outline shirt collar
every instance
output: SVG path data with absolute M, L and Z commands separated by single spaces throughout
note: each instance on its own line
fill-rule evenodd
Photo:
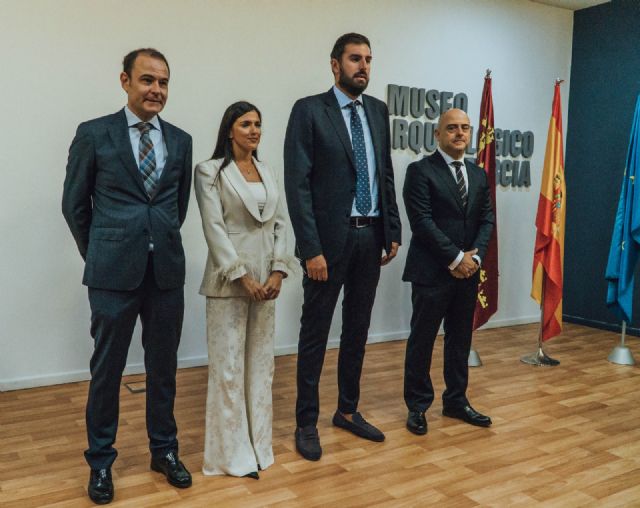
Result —
M 134 127 L 137 123 L 144 122 L 128 108 L 128 105 L 125 105 L 124 110 L 127 121 L 128 127 Z M 152 119 L 147 122 L 153 126 L 157 130 L 161 131 L 158 115 L 155 115 Z
M 362 105 L 362 95 L 359 95 L 355 100 L 346 95 L 346 94 L 335 85 L 333 87 L 333 91 L 338 101 L 338 103 L 341 109 L 355 101 L 359 101 Z
M 456 160 L 460 162 L 464 165 L 464 155 L 459 159 L 455 159 L 445 152 L 438 146 L 437 149 L 438 151 L 444 159 L 446 163 L 446 164 L 450 166 Z

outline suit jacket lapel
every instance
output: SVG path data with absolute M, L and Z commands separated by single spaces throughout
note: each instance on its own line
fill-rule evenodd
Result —
M 173 127 L 165 122 L 159 117 L 160 124 L 162 129 L 162 135 L 167 151 L 165 163 L 161 176 L 156 185 L 154 195 L 156 195 L 160 187 L 166 179 L 166 175 L 170 172 L 176 156 L 177 148 L 177 137 L 173 128 Z
M 468 185 L 468 194 L 467 213 L 471 210 L 472 206 L 471 206 L 477 197 L 480 183 L 476 175 L 477 175 L 476 171 L 472 171 L 472 169 L 469 164 L 466 164 L 467 171 Z
M 266 202 L 260 218 L 261 221 L 265 222 L 271 219 L 275 212 L 277 207 L 278 197 L 278 192 L 276 186 L 276 182 L 272 179 L 270 171 L 261 163 L 254 158 L 254 162 L 264 184 L 266 193 Z
M 435 153 L 430 156 L 435 167 L 439 169 L 438 173 L 442 181 L 445 185 L 460 208 L 461 212 L 464 214 L 465 212 L 461 197 L 457 187 L 457 185 L 449 167 L 444 159 L 437 150 Z
M 139 169 L 135 160 L 128 131 L 128 127 L 125 114 L 123 109 L 114 116 L 114 120 L 108 128 L 109 134 L 112 140 L 124 167 L 131 175 L 145 196 L 147 195 Z
M 364 110 L 366 115 L 373 144 L 373 147 L 376 164 L 376 171 L 378 175 L 379 181 L 383 178 L 383 163 L 381 155 L 382 143 L 378 120 L 372 110 L 369 100 L 363 95 L 362 97 Z
M 326 112 L 330 121 L 333 125 L 338 136 L 348 156 L 354 171 L 355 171 L 355 164 L 352 145 L 346 125 L 336 97 L 332 89 L 325 95 Z
M 226 168 L 221 173 L 238 194 L 250 214 L 258 221 L 262 222 L 263 220 L 256 201 L 251 192 L 248 184 L 235 162 L 232 160 Z

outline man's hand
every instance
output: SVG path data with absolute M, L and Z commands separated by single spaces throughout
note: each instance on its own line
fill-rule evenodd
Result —
M 328 270 L 326 261 L 325 257 L 321 254 L 305 261 L 307 275 L 310 279 L 318 281 L 328 281 Z
M 470 251 L 464 252 L 463 258 L 454 271 L 456 270 L 466 278 L 473 276 L 477 270 L 478 270 L 479 266 L 473 258 L 473 255 L 477 254 L 478 249 L 474 249 Z
M 454 269 L 455 270 L 450 270 L 450 274 L 454 277 L 458 279 L 462 279 L 466 278 L 462 271 L 461 271 L 459 266 Z
M 381 261 L 381 266 L 383 266 L 389 263 L 392 259 L 396 257 L 398 251 L 399 245 L 400 244 L 396 242 L 392 242 L 391 244 L 391 248 L 390 252 L 382 256 Z
M 264 287 L 260 284 L 254 279 L 249 276 L 250 275 L 245 274 L 240 278 L 240 282 L 250 298 L 254 301 L 261 301 L 267 299 L 267 294 Z
M 265 293 L 267 299 L 276 299 L 280 292 L 283 276 L 282 272 L 278 271 L 273 271 L 270 275 L 264 286 Z

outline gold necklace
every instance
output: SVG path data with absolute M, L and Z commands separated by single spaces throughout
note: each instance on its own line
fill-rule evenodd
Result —
M 251 161 L 246 169 L 241 166 L 243 165 L 239 164 L 238 163 L 238 167 L 248 176 L 250 176 L 253 170 L 253 164 Z

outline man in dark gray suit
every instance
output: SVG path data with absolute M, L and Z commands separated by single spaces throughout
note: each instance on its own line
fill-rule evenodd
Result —
M 61 209 L 85 263 L 83 282 L 87 287 L 91 311 L 91 334 L 94 339 L 94 351 L 90 362 L 91 376 L 86 413 L 88 444 L 85 457 L 91 469 L 88 491 L 90 498 L 98 504 L 110 503 L 114 494 L 110 469 L 118 453 L 113 446 L 117 432 L 120 382 L 136 320 L 140 315 L 146 374 L 146 419 L 151 455 L 151 468 L 164 474 L 170 484 L 182 488 L 191 486 L 191 476 L 178 457 L 177 428 L 173 413 L 176 388 L 177 351 L 181 333 L 184 305 L 185 258 L 179 231 L 186 215 L 190 191 L 192 159 L 192 141 L 188 134 L 158 117 L 167 100 L 170 71 L 166 58 L 153 48 L 132 51 L 124 59 L 120 82 L 128 97 L 127 107 L 117 113 L 80 124 L 69 151 Z
M 434 391 L 429 372 L 433 347 L 440 324 L 444 321 L 444 374 L 446 389 L 443 394 L 443 414 L 477 426 L 489 427 L 492 419 L 473 410 L 466 396 L 468 380 L 468 359 L 472 335 L 472 327 L 479 277 L 478 269 L 487 249 L 494 222 L 494 216 L 485 171 L 463 157 L 470 140 L 471 127 L 466 113 L 458 109 L 451 109 L 442 114 L 435 132 L 439 147 L 435 153 L 409 165 L 406 173 L 403 195 L 412 233 L 403 279 L 412 283 L 412 298 L 413 310 L 410 335 L 407 343 L 405 363 L 404 396 L 408 410 L 407 429 L 420 436 L 427 432 L 425 412 L 433 403 Z
M 319 382 L 333 313 L 340 291 L 344 285 L 343 322 L 338 363 L 338 407 L 333 418 L 333 424 L 366 439 L 383 442 L 384 434 L 365 420 L 358 411 L 359 386 L 370 319 L 381 268 L 395 257 L 401 240 L 401 227 L 396 201 L 393 172 L 390 155 L 389 115 L 385 103 L 363 93 L 368 84 L 371 62 L 370 40 L 360 34 L 348 33 L 337 40 L 331 53 L 331 66 L 336 85 L 327 92 L 296 101 L 290 116 L 284 148 L 285 188 L 289 212 L 296 238 L 296 252 L 302 263 L 305 274 L 303 281 L 304 298 L 299 339 L 297 373 L 296 448 L 307 460 L 318 460 L 322 452 L 316 427 L 319 413 Z

